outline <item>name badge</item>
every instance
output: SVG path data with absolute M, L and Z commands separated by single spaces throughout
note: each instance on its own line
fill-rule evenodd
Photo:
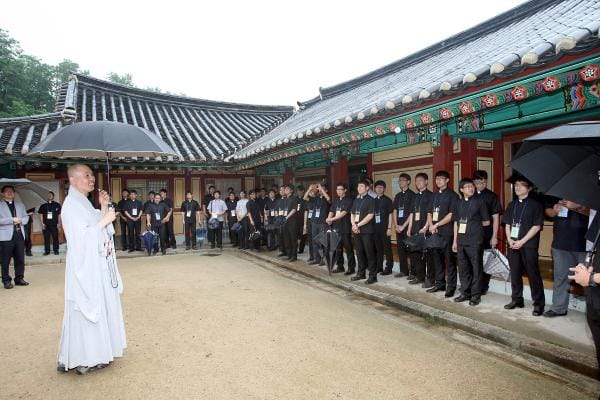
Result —
M 320 216 L 320 209 L 318 209 L 317 211 L 316 209 L 315 216 L 317 218 L 321 217 Z
M 273 216 L 271 217 L 275 216 L 275 210 L 270 210 L 270 216 Z
M 133 216 L 137 215 L 137 208 L 133 208 L 132 211 L 132 215 L 135 215 Z
M 414 215 L 414 220 L 416 221 L 420 221 L 420 212 L 415 212 Z
M 231 210 L 231 216 L 234 217 L 236 216 L 236 211 L 235 210 Z
M 161 214 L 157 212 L 156 214 L 155 212 L 155 218 L 157 221 L 161 220 L 160 215 Z
M 513 224 L 511 227 L 510 235 L 512 239 L 518 239 L 520 230 L 520 224 Z
M 376 224 L 380 224 L 381 222 L 381 216 L 380 214 L 376 214 L 375 217 L 375 222 Z
M 561 211 L 559 212 L 557 216 L 563 218 L 567 218 L 568 216 L 568 209 L 565 207 L 561 207 Z
M 187 210 L 186 213 L 186 217 L 189 218 L 191 217 L 191 210 Z
M 398 218 L 404 218 L 404 208 L 399 208 L 398 211 Z
M 52 212 L 48 212 L 47 214 L 47 218 L 48 220 L 52 220 L 53 218 L 53 214 Z
M 211 218 L 217 218 L 217 213 L 213 213 L 215 212 L 211 213 Z
M 355 213 L 354 216 L 354 220 L 357 224 L 358 223 L 360 219 L 360 215 L 359 213 Z
M 308 219 L 312 219 L 313 211 L 311 210 L 309 210 L 308 215 L 307 219 L 308 217 Z
M 439 219 L 439 207 L 437 208 L 435 208 L 432 214 L 432 220 L 433 222 L 437 222 Z
M 466 234 L 467 226 L 467 221 L 466 219 L 462 219 L 459 221 L 458 232 L 460 234 Z

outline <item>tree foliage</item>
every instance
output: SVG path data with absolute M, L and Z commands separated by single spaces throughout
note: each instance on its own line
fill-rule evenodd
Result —
M 107 79 L 111 82 L 131 87 L 136 87 L 133 83 L 133 78 L 132 74 L 127 73 L 123 74 L 119 74 L 114 72 L 110 72 L 107 77 Z

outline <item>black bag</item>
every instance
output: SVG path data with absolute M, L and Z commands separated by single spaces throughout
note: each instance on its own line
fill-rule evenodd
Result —
M 409 252 L 418 252 L 424 250 L 425 240 L 425 235 L 421 234 L 417 234 L 403 239 L 403 241 L 406 247 Z
M 242 226 L 240 222 L 237 222 L 233 224 L 231 228 L 232 232 L 239 232 L 242 228 Z
M 441 249 L 447 246 L 447 238 L 443 236 L 436 233 L 426 237 L 424 243 L 424 249 Z
M 262 236 L 260 231 L 256 229 L 251 233 L 250 232 L 249 239 L 251 241 L 255 241 L 259 240 Z

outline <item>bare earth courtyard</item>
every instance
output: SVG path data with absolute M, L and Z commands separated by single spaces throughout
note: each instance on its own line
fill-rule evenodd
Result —
M 444 336 L 416 318 L 395 316 L 369 303 L 319 285 L 292 279 L 236 253 L 227 251 L 216 258 L 196 254 L 146 258 L 123 259 L 119 262 L 125 288 L 122 299 L 128 338 L 125 357 L 116 360 L 109 368 L 83 376 L 57 374 L 55 367 L 63 308 L 64 265 L 29 267 L 25 276 L 32 286 L 0 291 L 2 330 L 0 374 L 4 383 L 0 398 L 5 399 L 445 399 L 487 398 L 492 399 L 582 399 L 584 395 L 557 382 Z

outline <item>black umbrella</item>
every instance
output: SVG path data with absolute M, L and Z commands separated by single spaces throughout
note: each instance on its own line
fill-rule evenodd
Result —
M 317 242 L 319 245 L 320 250 L 322 250 L 322 254 L 326 261 L 328 269 L 328 272 L 331 276 L 331 273 L 333 266 L 337 259 L 338 249 L 339 244 L 341 240 L 340 235 L 334 230 L 328 229 L 328 230 L 320 232 L 313 240 Z
M 109 121 L 88 121 L 75 123 L 62 128 L 50 135 L 31 150 L 27 155 L 34 156 L 61 158 L 89 158 L 106 160 L 108 181 L 110 182 L 109 159 L 133 157 L 148 157 L 153 158 L 167 156 L 180 156 L 157 135 L 143 128 L 124 123 Z
M 566 124 L 543 132 L 526 139 L 510 164 L 516 170 L 534 183 L 540 191 L 546 194 L 573 201 L 593 209 L 600 209 L 600 122 L 593 121 Z

